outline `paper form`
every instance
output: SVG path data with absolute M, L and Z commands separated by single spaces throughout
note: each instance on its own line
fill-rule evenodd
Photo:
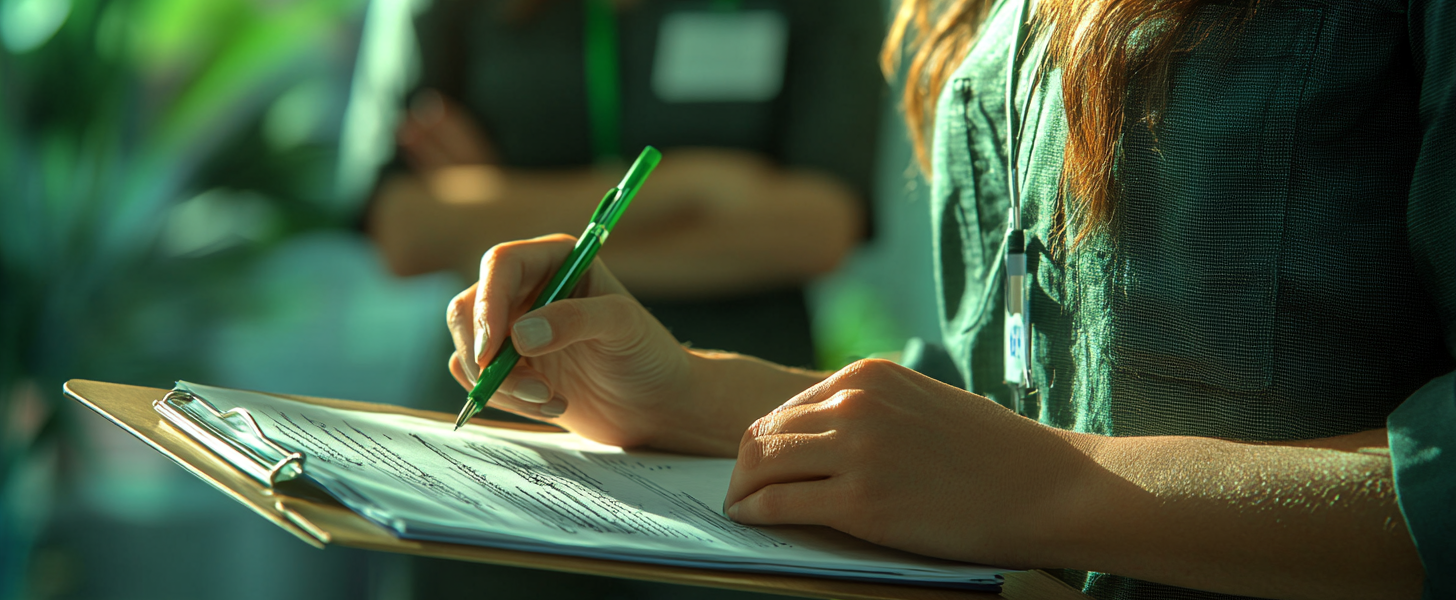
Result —
M 521 550 L 696 567 L 951 584 L 995 584 L 1004 570 L 928 558 L 876 546 L 823 527 L 759 528 L 738 524 L 720 513 L 733 465 L 732 460 L 624 450 L 565 433 L 522 432 L 469 425 L 453 433 L 450 424 L 400 415 L 349 411 L 296 402 L 268 395 L 183 383 L 184 387 L 220 408 L 247 407 L 268 437 L 306 455 L 306 476 L 351 509 L 405 538 L 444 541 Z

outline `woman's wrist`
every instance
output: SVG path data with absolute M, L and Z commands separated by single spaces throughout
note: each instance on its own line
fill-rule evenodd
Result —
M 1108 472 L 1097 462 L 1108 445 L 1117 443 L 1117 438 L 1044 427 L 1044 431 L 1057 440 L 1053 447 L 1059 449 L 1047 457 L 1046 470 L 1040 479 L 1045 487 L 1038 496 L 1043 500 L 1035 506 L 1016 507 L 1024 518 L 1015 520 L 1022 523 L 1029 564 L 1052 568 L 1074 568 L 1083 561 L 1087 552 L 1095 552 L 1098 544 L 1105 541 L 1093 530 L 1100 505 L 1108 501 L 1111 491 L 1107 477 Z
M 648 445 L 662 450 L 735 458 L 744 431 L 756 420 L 823 378 L 824 374 L 780 366 L 754 357 L 726 352 L 685 348 L 689 362 L 689 381 L 686 394 L 675 410 L 668 411 L 656 425 L 657 433 Z

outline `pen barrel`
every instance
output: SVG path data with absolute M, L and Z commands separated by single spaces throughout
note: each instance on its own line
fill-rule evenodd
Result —
M 519 360 L 520 356 L 515 348 L 511 339 L 507 337 L 502 343 L 502 348 L 495 358 L 487 366 L 481 374 L 475 386 L 468 394 L 468 400 L 479 403 L 482 407 L 488 402 L 489 398 L 500 386 Z
M 582 277 L 590 267 L 606 237 L 606 229 L 596 223 L 591 223 L 571 251 L 546 285 L 533 304 L 531 310 L 539 309 L 547 304 L 570 296 Z

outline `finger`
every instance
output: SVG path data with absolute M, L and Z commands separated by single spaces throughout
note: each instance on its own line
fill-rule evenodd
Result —
M 794 406 L 782 406 L 757 420 L 746 429 L 742 438 L 742 443 L 747 443 L 751 438 L 764 436 L 784 434 L 815 434 L 836 430 L 842 423 L 841 415 L 835 413 L 840 403 L 832 401 Z
M 590 340 L 599 342 L 611 348 L 628 348 L 643 339 L 646 329 L 656 325 L 644 308 L 630 297 L 617 294 L 608 294 L 599 296 L 561 300 L 525 314 L 513 324 L 511 331 L 517 350 L 524 356 L 538 356 L 559 350 L 575 343 Z
M 435 92 L 432 99 L 434 133 L 441 149 L 459 163 L 470 164 L 477 164 L 483 161 L 487 144 L 484 139 L 483 133 L 469 112 L 462 104 L 443 94 Z
M 565 413 L 568 405 L 564 398 L 557 396 L 546 402 L 542 403 L 527 402 L 510 395 L 497 392 L 486 405 L 531 419 L 544 420 L 553 420 Z
M 408 147 L 418 143 L 421 138 L 426 132 L 426 128 L 413 118 L 407 116 L 401 120 L 396 132 L 396 144 L 402 147 Z
M 485 145 L 471 120 L 459 111 L 447 112 L 447 118 L 435 131 L 434 141 L 437 147 L 452 164 L 481 164 L 485 162 Z
M 527 403 L 539 405 L 546 403 L 556 397 L 548 381 L 543 375 L 521 361 L 502 383 L 499 392 L 506 394 Z
M 427 129 L 421 131 L 416 137 L 412 138 L 409 144 L 400 146 L 405 152 L 407 161 L 416 172 L 425 173 L 456 165 L 447 148 L 443 147 L 438 138 L 437 131 Z
M 728 517 L 740 523 L 760 525 L 794 524 L 829 525 L 835 521 L 841 505 L 838 499 L 842 494 L 842 485 L 839 478 L 769 485 L 756 491 L 735 504 L 729 506 L 725 512 Z
M 446 97 L 436 89 L 430 88 L 423 88 L 411 96 L 406 114 L 407 119 L 425 126 L 432 126 L 440 122 L 443 118 L 448 106 Z
M 844 397 L 835 397 L 842 391 L 860 388 L 870 377 L 872 381 L 876 374 L 883 375 L 886 371 L 897 373 L 905 369 L 890 361 L 879 359 L 865 359 L 850 364 L 801 392 L 778 408 L 782 409 L 834 400 L 844 400 Z
M 478 363 L 482 364 L 495 352 L 520 313 L 524 313 L 541 292 L 545 284 L 569 254 L 576 240 L 570 235 L 556 234 L 532 239 L 498 244 L 482 257 L 480 286 L 477 291 L 474 313 L 476 335 L 481 337 L 474 346 Z M 578 297 L 590 297 L 618 295 L 635 304 L 626 290 L 599 260 L 594 260 L 572 294 Z M 645 309 L 636 308 L 646 317 Z M 559 301 L 547 307 L 563 304 Z
M 796 407 L 811 405 L 827 399 L 842 388 L 844 384 L 841 370 L 814 384 L 794 396 L 774 410 L 773 412 L 786 411 Z
M 455 348 L 455 354 L 461 357 L 474 357 L 473 340 L 477 339 L 474 322 L 472 318 L 478 284 L 471 286 L 454 297 L 447 306 L 446 320 Z M 472 383 L 479 378 L 480 368 L 476 361 L 463 361 L 462 366 L 465 377 Z
M 538 372 L 524 365 L 517 367 L 505 381 L 502 386 L 488 401 L 487 405 L 530 418 L 539 419 L 551 419 L 563 415 L 567 406 L 566 400 L 559 396 L 553 396 L 549 386 Z M 469 378 L 464 370 L 469 361 L 461 361 L 459 353 L 452 353 L 449 363 L 450 371 L 457 381 L 466 389 L 474 389 L 474 379 Z
M 452 353 L 449 359 L 448 366 L 451 373 L 460 385 L 468 390 L 473 389 L 476 379 L 470 377 L 466 370 L 465 364 L 470 361 L 462 361 L 458 351 Z
M 436 168 L 454 165 L 485 163 L 490 153 L 489 145 L 481 131 L 464 107 L 435 90 L 423 90 L 413 98 L 405 122 L 407 126 L 401 127 L 399 134 L 401 145 L 406 147 L 416 159 Z
M 725 506 L 730 506 L 761 489 L 776 484 L 823 479 L 840 473 L 843 459 L 843 453 L 837 452 L 836 433 L 818 434 L 787 434 L 763 436 L 747 440 L 740 446 L 725 500 Z
M 438 142 L 438 123 L 421 119 L 413 113 L 409 113 L 401 122 L 396 131 L 396 142 L 406 161 L 417 172 L 425 172 L 448 165 L 448 158 Z
M 530 404 L 543 404 L 553 399 L 554 395 L 552 388 L 544 376 L 524 363 L 519 363 L 502 382 L 496 393 L 508 395 Z M 470 370 L 478 368 L 473 361 L 461 361 L 459 351 L 451 354 L 449 366 L 452 374 L 460 384 L 468 389 L 473 389 L 479 379 L 478 374 L 472 374 Z
M 472 307 L 472 330 L 475 336 L 470 344 L 471 352 L 466 356 L 473 356 L 477 364 L 483 367 L 486 361 L 496 353 L 500 341 L 494 332 L 505 332 L 514 308 L 532 300 L 551 272 L 569 253 L 575 240 L 569 236 L 559 235 L 530 240 L 500 244 L 487 251 L 481 259 L 480 278 Z

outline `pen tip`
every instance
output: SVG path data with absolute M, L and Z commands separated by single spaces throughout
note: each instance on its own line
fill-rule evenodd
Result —
M 457 417 L 455 422 L 453 431 L 456 431 L 473 416 L 478 412 L 477 403 L 473 400 L 468 400 Z

